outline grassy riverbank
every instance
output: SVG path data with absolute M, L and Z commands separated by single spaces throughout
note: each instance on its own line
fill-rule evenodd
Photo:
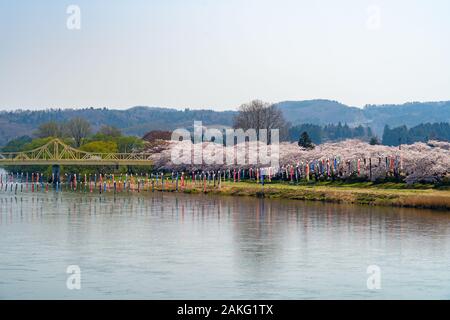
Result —
M 236 183 L 228 182 L 222 182 L 221 188 L 215 187 L 208 185 L 206 189 L 206 193 L 240 196 L 253 196 L 271 198 L 318 201 L 338 203 L 344 203 L 404 207 L 424 208 L 446 210 L 450 210 L 450 190 L 446 188 L 437 189 L 430 185 L 417 185 L 408 187 L 404 184 L 396 183 L 390 183 L 376 184 L 368 182 L 347 184 L 343 183 L 323 183 L 294 185 L 286 183 L 277 183 L 267 184 L 263 187 L 257 183 L 241 182 Z M 184 189 L 184 193 L 200 193 L 204 192 L 202 187 L 189 184 Z

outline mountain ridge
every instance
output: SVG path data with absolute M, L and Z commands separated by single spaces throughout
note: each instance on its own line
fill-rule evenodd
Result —
M 321 125 L 325 125 L 331 123 L 347 123 L 352 126 L 362 125 L 371 127 L 376 134 L 380 136 L 382 133 L 385 125 L 392 127 L 404 125 L 409 127 L 417 125 L 421 123 L 450 122 L 450 101 L 426 102 L 410 102 L 399 105 L 397 104 L 367 105 L 362 108 L 348 106 L 333 100 L 306 100 L 302 101 L 286 101 L 277 103 L 277 105 L 283 112 L 286 118 L 293 124 L 309 123 Z
M 62 122 L 66 121 L 73 117 L 82 117 L 87 119 L 96 131 L 101 125 L 112 125 L 122 129 L 124 133 L 140 136 L 151 130 L 172 130 L 178 128 L 192 128 L 194 120 L 201 121 L 208 126 L 232 126 L 233 118 L 237 112 L 233 110 L 217 111 L 209 109 L 178 109 L 166 107 L 148 106 L 134 106 L 127 109 L 91 108 L 73 109 L 57 109 L 31 110 L 21 109 L 0 111 L 0 145 L 4 145 L 11 139 L 25 135 L 32 135 L 40 124 L 51 120 Z M 363 125 L 370 126 L 377 135 L 381 136 L 385 125 L 393 127 L 404 125 L 410 127 L 421 123 L 450 122 L 450 101 L 426 102 L 411 102 L 399 105 L 397 104 L 367 105 L 362 108 L 350 106 L 334 100 L 319 99 L 291 101 L 282 101 L 275 104 L 282 110 L 286 119 L 293 125 L 308 123 L 321 125 L 343 123 L 353 126 Z

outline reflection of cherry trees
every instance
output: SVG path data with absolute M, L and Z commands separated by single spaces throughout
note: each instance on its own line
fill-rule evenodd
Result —
M 306 164 L 324 160 L 332 163 L 337 159 L 337 169 L 335 173 L 345 177 L 355 173 L 356 167 L 360 168 L 360 176 L 375 179 L 384 178 L 395 170 L 405 177 L 405 181 L 409 183 L 420 182 L 438 182 L 450 174 L 450 143 L 446 142 L 430 141 L 426 143 L 417 143 L 410 145 L 402 145 L 401 148 L 378 145 L 373 145 L 357 140 L 347 140 L 342 142 L 321 144 L 311 151 L 301 148 L 295 143 L 282 142 L 279 147 L 279 162 L 281 167 L 293 166 L 302 170 Z M 172 149 L 177 148 L 188 154 L 190 149 L 192 163 L 194 158 L 194 149 L 191 141 L 170 141 L 163 147 L 147 150 L 155 153 L 152 158 L 157 169 L 176 170 L 222 170 L 220 169 L 259 167 L 253 164 L 244 165 L 230 164 L 226 163 L 225 153 L 229 152 L 233 154 L 235 147 L 223 147 L 224 160 L 222 164 L 215 164 L 218 156 L 214 152 L 221 154 L 220 146 L 211 142 L 203 142 L 201 145 L 204 151 L 203 158 L 203 164 L 180 164 L 176 165 L 171 161 Z M 258 142 L 247 142 L 245 148 L 245 159 L 248 164 L 249 155 L 258 154 Z

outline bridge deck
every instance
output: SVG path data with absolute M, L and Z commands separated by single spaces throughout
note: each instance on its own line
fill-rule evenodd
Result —
M 152 165 L 152 161 L 148 160 L 86 160 L 51 160 L 53 159 L 45 160 L 30 160 L 28 161 L 24 160 L 20 160 L 0 159 L 0 166 L 23 166 L 46 165 L 71 165 L 94 166 L 104 166 L 127 165 Z
M 65 144 L 58 139 L 54 139 L 42 146 L 33 150 L 17 152 L 0 152 L 0 166 L 8 166 L 13 165 L 18 166 L 41 165 L 80 165 L 84 166 L 107 165 L 152 165 L 150 158 L 153 154 L 143 153 L 100 153 L 88 152 L 76 149 Z

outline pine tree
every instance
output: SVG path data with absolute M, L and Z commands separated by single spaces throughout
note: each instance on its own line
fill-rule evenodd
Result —
M 308 149 L 313 149 L 314 147 L 314 146 L 307 132 L 305 130 L 300 136 L 298 143 L 299 146 Z
M 369 145 L 379 145 L 380 143 L 377 137 L 373 136 L 373 138 L 372 136 L 369 143 L 371 144 Z

